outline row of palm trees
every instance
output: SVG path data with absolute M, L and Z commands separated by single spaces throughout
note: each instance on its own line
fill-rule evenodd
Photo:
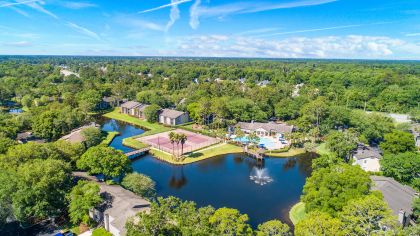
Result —
M 186 134 L 182 133 L 169 132 L 169 138 L 171 143 L 173 147 L 172 153 L 175 158 L 177 159 L 183 155 L 184 153 L 183 151 L 184 145 L 186 142 L 188 138 Z M 181 144 L 181 156 L 179 153 L 179 144 Z M 175 143 L 177 146 L 177 153 L 175 156 Z

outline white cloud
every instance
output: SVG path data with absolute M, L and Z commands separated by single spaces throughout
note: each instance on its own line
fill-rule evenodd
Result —
M 420 36 L 420 32 L 418 33 L 411 33 L 405 34 L 405 36 L 410 37 Z
M 180 17 L 180 12 L 178 6 L 179 3 L 183 1 L 179 0 L 171 0 L 171 8 L 169 18 L 170 18 L 165 28 L 165 31 L 168 31 L 173 25 Z
M 199 25 L 199 19 L 202 17 L 222 17 L 234 14 L 242 14 L 259 12 L 280 9 L 294 8 L 327 4 L 328 3 L 336 2 L 338 0 L 304 0 L 291 2 L 279 3 L 275 3 L 262 1 L 252 2 L 238 2 L 232 3 L 211 7 L 201 6 L 201 0 L 196 0 L 193 5 L 190 9 L 190 26 L 195 30 Z
M 183 3 L 191 2 L 193 0 L 183 0 L 173 1 L 171 0 L 171 3 L 163 5 L 150 9 L 145 10 L 138 12 L 138 14 L 147 13 L 147 12 L 151 12 L 165 8 L 170 7 L 176 6 Z
M 100 38 L 97 33 L 94 32 L 83 27 L 71 22 L 67 22 L 67 25 L 76 31 L 87 36 L 95 39 L 100 40 Z
M 0 8 L 15 6 L 24 4 L 25 5 L 30 3 L 41 2 L 43 1 L 40 0 L 28 0 L 26 1 L 9 2 L 5 2 L 1 4 L 0 3 Z
M 116 18 L 117 21 L 125 26 L 133 27 L 138 29 L 138 28 L 151 30 L 158 31 L 165 31 L 165 27 L 162 26 L 158 24 L 140 19 L 135 18 L 128 16 L 121 16 Z
M 32 46 L 32 43 L 27 41 L 20 41 L 16 42 L 10 42 L 4 43 L 2 44 L 6 46 L 17 47 L 28 47 Z
M 97 7 L 97 5 L 92 3 L 86 2 L 74 2 L 66 1 L 61 3 L 62 6 L 71 9 L 81 9 L 86 8 Z
M 164 54 L 167 53 L 178 56 L 202 56 L 225 57 L 256 57 L 279 58 L 346 58 L 351 59 L 362 58 L 394 58 L 397 54 L 401 53 L 415 57 L 420 58 L 420 47 L 401 40 L 387 37 L 366 36 L 358 35 L 319 37 L 314 38 L 300 37 L 294 37 L 281 40 L 272 40 L 258 39 L 246 37 L 232 37 L 221 35 L 199 35 L 179 39 L 174 48 L 166 51 L 160 51 Z

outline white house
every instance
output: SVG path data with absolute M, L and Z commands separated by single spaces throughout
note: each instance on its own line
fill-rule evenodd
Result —
M 159 123 L 160 123 L 173 126 L 183 124 L 189 122 L 190 120 L 188 113 L 180 111 L 169 109 L 162 109 L 159 114 Z
M 238 122 L 237 126 L 245 133 L 250 134 L 250 133 L 254 133 L 257 135 L 261 137 L 268 136 L 277 136 L 284 137 L 285 134 L 289 134 L 293 131 L 294 127 L 283 123 L 277 123 L 271 122 L 267 123 L 253 122 L 247 123 L 249 122 Z
M 353 161 L 354 159 L 353 165 L 360 165 L 363 170 L 372 172 L 376 172 L 380 171 L 380 159 L 381 157 L 380 150 L 377 148 L 370 147 L 362 144 L 358 144 L 358 148 L 353 154 Z
M 143 119 L 145 118 L 144 112 L 145 108 L 149 106 L 149 105 L 144 104 L 133 101 L 129 101 L 124 103 L 121 105 L 121 113 L 130 115 L 131 116 L 132 116 Z

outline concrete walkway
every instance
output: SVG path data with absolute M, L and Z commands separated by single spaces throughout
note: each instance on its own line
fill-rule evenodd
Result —
M 106 183 L 98 181 L 96 177 L 90 176 L 85 172 L 73 172 L 73 176 L 77 177 L 98 183 L 100 187 L 101 191 L 101 196 L 105 197 L 108 202 L 107 207 L 104 213 L 109 215 L 109 223 L 110 228 L 109 230 L 112 234 L 117 236 L 126 234 L 125 225 L 126 221 L 131 217 L 136 215 L 139 211 L 150 211 L 150 202 L 144 199 L 137 195 L 132 192 L 125 189 L 119 185 L 107 185 Z

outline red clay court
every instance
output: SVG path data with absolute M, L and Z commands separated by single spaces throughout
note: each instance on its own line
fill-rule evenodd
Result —
M 183 152 L 185 153 L 192 152 L 199 149 L 218 143 L 218 139 L 207 136 L 180 129 L 176 129 L 176 130 L 165 132 L 143 137 L 138 138 L 138 140 L 160 150 L 170 153 L 181 153 L 181 144 L 177 145 L 176 143 L 172 144 L 169 138 L 169 132 L 182 133 L 187 136 L 187 140 L 184 145 Z

